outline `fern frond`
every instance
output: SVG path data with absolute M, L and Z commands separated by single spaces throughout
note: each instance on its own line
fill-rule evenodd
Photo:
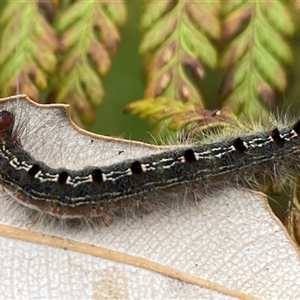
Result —
M 58 44 L 55 33 L 38 8 L 38 3 L 34 1 L 24 1 L 9 1 L 0 16 L 0 26 L 2 31 L 0 43 L 0 92 L 1 96 L 5 96 L 13 94 L 17 92 L 27 94 L 38 101 L 40 97 L 38 89 L 44 90 L 48 85 L 47 75 L 53 73 L 57 64 L 55 53 Z
M 151 123 L 156 124 L 160 121 L 164 120 L 173 116 L 181 114 L 185 115 L 187 112 L 195 110 L 195 103 L 182 103 L 182 102 L 163 97 L 156 97 L 158 98 L 145 99 L 139 100 L 131 103 L 125 107 L 124 112 L 128 114 L 128 112 L 139 115 L 142 118 L 147 118 Z
M 144 33 L 143 41 L 140 46 L 140 52 L 144 55 L 148 82 L 145 94 L 145 98 L 149 101 L 154 101 L 154 104 L 163 109 L 160 113 L 156 111 L 160 120 L 163 115 L 166 119 L 169 115 L 164 113 L 165 102 L 161 105 L 157 105 L 156 97 L 163 97 L 161 99 L 170 99 L 169 105 L 174 104 L 173 99 L 178 100 L 184 103 L 193 110 L 193 103 L 202 109 L 205 105 L 200 92 L 200 85 L 205 75 L 205 67 L 215 68 L 217 61 L 217 52 L 212 42 L 213 39 L 217 39 L 220 34 L 219 22 L 217 16 L 220 6 L 219 1 L 207 2 L 196 0 L 191 1 L 163 1 L 159 2 L 155 1 L 149 1 L 145 6 L 145 10 L 141 22 L 141 26 Z M 134 107 L 141 105 L 140 109 L 144 110 L 145 102 L 136 102 Z M 143 116 L 149 119 L 153 117 L 149 114 Z M 176 112 L 177 105 L 174 106 Z M 130 109 L 129 105 L 126 110 Z
M 237 121 L 229 108 L 225 108 L 221 111 L 215 111 L 205 110 L 196 103 L 191 102 L 189 103 L 185 103 L 167 98 L 161 97 L 150 99 L 144 99 L 130 103 L 124 110 L 125 114 L 128 112 L 139 115 L 139 117 L 147 119 L 151 124 L 155 125 L 161 121 L 168 120 L 167 127 L 170 131 L 175 131 L 184 129 L 188 132 L 190 137 L 197 135 L 202 131 L 216 127 L 230 127 L 236 125 Z
M 229 69 L 221 87 L 221 95 L 224 100 L 224 105 L 232 108 L 236 114 L 246 113 L 249 116 L 265 115 L 269 115 L 269 109 L 274 106 L 276 92 L 282 92 L 286 88 L 287 80 L 283 64 L 291 62 L 292 58 L 291 50 L 284 39 L 285 35 L 292 34 L 293 30 L 293 24 L 288 11 L 283 2 L 262 0 L 263 1 L 252 1 L 227 1 L 222 7 L 225 18 L 222 36 L 224 41 L 228 44 L 221 59 L 221 66 Z
M 102 84 L 101 76 L 107 73 L 111 65 L 110 55 L 116 53 L 120 39 L 120 37 L 117 26 L 121 25 L 125 22 L 126 16 L 125 6 L 122 1 L 115 2 L 91 1 L 79 1 L 67 7 L 58 18 L 55 26 L 61 38 L 62 54 L 58 72 L 59 74 L 55 81 L 56 94 L 55 97 L 57 102 L 68 102 L 81 112 L 81 117 L 87 122 L 93 122 L 94 118 L 94 107 L 102 103 L 104 96 L 104 90 Z

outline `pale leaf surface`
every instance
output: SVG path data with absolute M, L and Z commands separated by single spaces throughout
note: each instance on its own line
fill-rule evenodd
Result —
M 226 189 L 207 196 L 196 203 L 193 198 L 182 201 L 175 195 L 183 193 L 180 187 L 176 193 L 163 195 L 159 200 L 162 204 L 150 214 L 117 219 L 109 226 L 92 226 L 70 227 L 45 217 L 36 221 L 35 214 L 19 206 L 5 192 L 1 190 L 0 213 L 0 298 L 60 298 L 63 294 L 65 299 L 81 298 L 86 299 L 98 298 L 131 299 L 162 299 L 173 298 L 224 299 L 237 298 L 250 299 L 254 297 L 265 299 L 295 299 L 300 297 L 300 283 L 297 275 L 300 271 L 299 257 L 295 248 L 282 225 L 270 210 L 263 196 L 254 194 L 243 190 Z M 154 153 L 163 149 L 144 144 L 88 135 L 75 129 L 66 118 L 68 110 L 61 108 L 40 108 L 22 99 L 3 104 L 8 109 L 13 110 L 21 127 L 19 131 L 20 138 L 25 148 L 35 157 L 54 167 L 62 166 L 72 168 L 81 168 L 87 165 L 105 165 L 127 158 L 136 158 Z

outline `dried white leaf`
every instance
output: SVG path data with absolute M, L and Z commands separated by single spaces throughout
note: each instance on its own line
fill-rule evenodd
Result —
M 266 299 L 293 299 L 300 298 L 300 281 L 297 276 L 300 272 L 299 254 L 284 228 L 268 207 L 265 197 L 242 189 L 236 190 L 228 188 L 203 198 L 196 202 L 190 199 L 179 199 L 167 194 L 159 200 L 161 204 L 157 210 L 147 215 L 116 219 L 110 226 L 75 227 L 65 226 L 49 217 L 41 218 L 35 224 L 34 219 L 35 212 L 30 213 L 2 190 L 0 196 L 0 299 L 19 298 L 27 299 L 31 298 L 98 299 L 171 299 L 243 298 L 248 300 L 254 297 Z M 50 109 L 40 108 L 24 100 L 13 100 L 4 106 L 13 110 L 23 128 L 20 132 L 22 144 L 34 157 L 54 167 L 62 166 L 77 169 L 87 165 L 106 165 L 129 157 L 135 158 L 154 153 L 163 149 L 138 143 L 129 142 L 80 133 L 69 124 L 64 109 Z

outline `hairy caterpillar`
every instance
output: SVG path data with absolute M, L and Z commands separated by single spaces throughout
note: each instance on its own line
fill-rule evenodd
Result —
M 276 178 L 276 174 L 296 174 L 298 170 L 298 163 L 300 147 L 300 121 L 295 122 L 292 126 L 285 126 L 242 136 L 236 136 L 202 145 L 176 146 L 169 148 L 158 148 L 147 154 L 140 154 L 135 158 L 122 158 L 121 154 L 117 162 L 97 164 L 92 166 L 75 169 L 51 166 L 31 156 L 22 146 L 22 140 L 19 141 L 15 134 L 15 115 L 6 105 L 2 105 L 0 115 L 0 183 L 23 205 L 38 211 L 43 211 L 49 214 L 63 218 L 100 217 L 108 213 L 116 213 L 126 205 L 137 206 L 141 203 L 179 186 L 195 188 L 200 191 L 210 188 L 230 185 L 245 186 L 255 186 L 270 178 Z M 20 103 L 28 101 L 24 96 L 17 96 L 10 99 Z

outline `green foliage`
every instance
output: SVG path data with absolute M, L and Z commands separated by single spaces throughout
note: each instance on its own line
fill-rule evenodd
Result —
M 112 56 L 118 53 L 122 34 L 118 29 L 125 24 L 128 9 L 139 4 L 140 9 L 139 26 L 141 34 L 139 53 L 143 60 L 146 78 L 143 97 L 139 101 L 133 102 L 125 108 L 125 112 L 138 115 L 154 125 L 167 122 L 170 130 L 186 129 L 198 133 L 208 125 L 213 127 L 227 123 L 231 126 L 233 114 L 216 115 L 214 110 L 229 106 L 238 118 L 264 116 L 277 105 L 287 87 L 288 79 L 285 65 L 293 61 L 292 44 L 287 42 L 286 36 L 291 35 L 299 26 L 296 22 L 296 2 L 260 0 L 219 1 L 185 0 L 145 1 L 138 4 L 132 2 L 114 1 L 17 1 L 10 0 L 0 5 L 0 95 L 5 96 L 18 92 L 27 94 L 33 99 L 47 103 L 60 102 L 71 103 L 73 110 L 73 118 L 78 122 L 82 120 L 92 124 L 95 119 L 95 108 L 101 105 L 105 97 L 105 85 L 102 80 L 108 73 L 112 65 Z M 113 85 L 116 90 L 121 84 L 117 77 Z M 131 70 L 123 69 L 127 77 L 131 76 Z M 125 94 L 121 91 L 116 98 L 123 98 Z M 136 27 L 134 20 L 129 19 L 129 23 Z
M 188 132 L 189 136 L 197 135 L 201 132 L 216 127 L 232 127 L 237 125 L 238 120 L 236 120 L 231 110 L 228 108 L 221 110 L 216 110 L 212 111 L 206 110 L 196 103 L 191 102 L 187 103 L 162 97 L 158 97 L 151 99 L 145 99 L 133 102 L 125 108 L 125 112 L 129 111 L 134 114 L 138 114 L 142 118 L 148 119 L 153 125 L 165 120 L 168 119 L 168 128 L 173 131 L 181 130 L 183 128 L 188 128 Z
M 94 107 L 102 103 L 104 96 L 104 89 L 102 85 L 101 77 L 107 73 L 111 65 L 110 55 L 117 53 L 120 37 L 117 27 L 123 24 L 126 19 L 126 10 L 122 1 L 117 2 L 97 1 L 80 1 L 59 7 L 55 11 L 54 0 L 52 5 L 43 7 L 38 1 L 9 1 L 1 12 L 0 23 L 1 28 L 0 67 L 1 72 L 0 83 L 2 97 L 15 92 L 26 93 L 38 102 L 44 94 L 44 102 L 61 102 L 70 103 L 86 122 L 94 122 Z M 77 120 L 77 116 L 73 113 L 73 118 Z
M 16 2 L 12 1 L 1 11 L 0 24 L 1 31 L 0 64 L 0 92 L 3 97 L 14 92 L 19 89 L 22 92 L 30 95 L 35 99 L 39 100 L 39 89 L 44 89 L 48 87 L 47 75 L 53 73 L 56 67 L 57 61 L 55 54 L 58 44 L 53 28 L 47 22 L 39 10 L 35 2 L 21 1 Z
M 225 100 L 223 104 L 232 107 L 236 113 L 246 112 L 251 116 L 255 115 L 257 111 L 269 113 L 269 109 L 274 107 L 275 97 L 275 93 L 284 91 L 287 84 L 286 74 L 282 63 L 290 63 L 292 59 L 291 49 L 284 40 L 282 36 L 293 33 L 293 24 L 288 11 L 284 4 L 278 1 L 244 1 L 234 8 L 229 1 L 223 8 L 224 13 L 223 32 L 222 37 L 226 47 L 220 61 L 222 67 L 228 69 L 228 72 L 224 79 L 221 89 L 221 96 Z
M 145 6 L 145 10 L 142 16 L 141 23 L 141 27 L 144 33 L 140 48 L 140 52 L 145 58 L 148 82 L 145 94 L 145 98 L 161 96 L 186 102 L 194 102 L 203 107 L 204 106 L 200 91 L 197 87 L 202 81 L 205 76 L 205 65 L 212 68 L 216 67 L 217 63 L 217 51 L 210 38 L 219 38 L 220 34 L 220 29 L 219 22 L 216 16 L 220 7 L 219 1 L 214 1 L 213 3 L 200 1 L 165 1 L 159 4 L 155 1 L 149 1 Z M 189 73 L 193 74 L 193 77 L 196 82 L 192 83 Z
M 56 32 L 60 38 L 61 49 L 62 53 L 58 70 L 58 77 L 55 83 L 56 102 L 62 102 L 67 101 L 80 110 L 86 121 L 91 121 L 90 119 L 93 114 L 93 107 L 101 104 L 104 97 L 104 90 L 102 85 L 101 76 L 105 75 L 111 67 L 110 54 L 116 54 L 120 38 L 116 25 L 123 25 L 126 13 L 122 6 L 111 3 L 106 4 L 99 1 L 78 1 L 58 15 L 55 25 Z M 120 6 L 119 10 L 114 9 Z

